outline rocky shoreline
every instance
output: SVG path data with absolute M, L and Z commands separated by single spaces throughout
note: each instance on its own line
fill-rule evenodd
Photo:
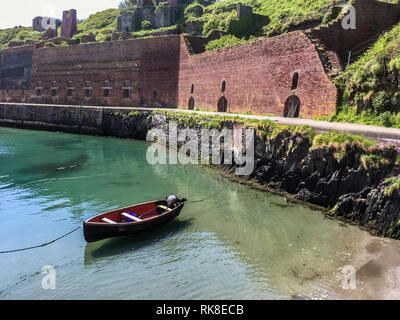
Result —
M 317 208 L 325 208 L 329 216 L 340 218 L 369 230 L 374 235 L 400 239 L 400 192 L 396 184 L 400 169 L 398 162 L 398 147 L 389 145 L 385 146 L 374 145 L 367 147 L 357 141 L 340 144 L 333 142 L 317 146 L 312 142 L 315 135 L 311 129 L 285 126 L 276 127 L 265 122 L 261 124 L 253 123 L 250 127 L 256 127 L 255 150 L 255 170 L 251 176 L 237 177 L 233 174 L 237 164 L 215 167 L 233 180 L 255 186 L 260 189 L 288 195 L 288 200 L 309 204 Z M 249 124 L 237 119 L 217 119 L 178 114 L 161 113 L 137 113 L 129 115 L 114 115 L 113 119 L 105 129 L 105 135 L 145 140 L 148 130 L 161 129 L 167 131 L 169 121 L 177 121 L 179 130 L 190 128 L 199 131 L 205 128 L 210 128 L 210 123 L 214 123 L 215 128 L 249 127 Z

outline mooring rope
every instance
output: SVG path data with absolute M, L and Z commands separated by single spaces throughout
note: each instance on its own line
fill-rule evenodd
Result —
M 0 254 L 5 254 L 18 252 L 30 250 L 47 246 L 56 242 L 62 239 L 75 232 L 81 228 L 81 226 L 65 234 L 58 238 L 46 243 L 39 245 L 25 248 L 12 250 L 4 251 L 0 251 Z
M 4 251 L 0 251 L 0 254 L 6 254 L 18 252 L 31 250 L 44 247 L 54 243 L 64 238 L 82 228 L 80 226 L 69 232 L 55 239 L 45 243 L 38 245 L 25 248 L 10 250 Z M 186 203 L 191 204 L 203 202 L 216 196 L 226 189 L 226 187 L 224 186 L 216 192 L 200 200 L 186 201 Z M 153 209 L 152 208 L 149 212 L 153 211 Z M 140 215 L 142 216 L 146 214 L 147 213 Z
M 19 187 L 22 187 L 27 185 L 45 182 L 53 182 L 59 180 L 70 180 L 85 179 L 97 177 L 113 175 L 113 173 L 109 173 L 107 174 L 102 174 L 83 176 L 72 177 L 56 178 L 51 178 L 38 180 L 19 185 Z
M 216 196 L 226 189 L 226 186 L 224 186 L 216 192 L 202 199 L 198 200 L 190 200 L 186 202 L 190 204 L 193 203 L 198 203 L 203 202 Z

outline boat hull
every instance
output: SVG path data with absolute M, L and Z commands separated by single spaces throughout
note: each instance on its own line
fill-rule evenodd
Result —
M 148 220 L 138 223 L 123 223 L 113 224 L 95 223 L 87 221 L 83 223 L 84 234 L 85 240 L 89 243 L 95 242 L 106 239 L 127 236 L 132 235 L 156 228 L 160 226 L 164 225 L 170 222 L 179 216 L 184 206 L 183 202 L 182 204 L 170 212 L 162 215 L 159 217 Z

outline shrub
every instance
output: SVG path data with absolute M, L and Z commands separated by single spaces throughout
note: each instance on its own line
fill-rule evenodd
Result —
M 372 99 L 372 105 L 374 109 L 375 112 L 379 114 L 389 110 L 390 106 L 390 100 L 388 95 L 383 91 L 379 91 Z
M 197 3 L 192 3 L 194 4 L 191 4 L 187 7 L 186 8 L 184 13 L 187 18 L 192 16 L 193 17 L 200 17 L 202 16 L 204 12 L 204 8 L 201 4 Z
M 141 27 L 143 30 L 149 30 L 151 29 L 151 25 L 150 21 L 146 20 L 144 20 L 143 22 L 142 20 Z

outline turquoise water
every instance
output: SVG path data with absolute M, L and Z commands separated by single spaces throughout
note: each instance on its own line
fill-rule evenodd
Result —
M 344 225 L 326 218 L 322 213 L 302 206 L 286 203 L 282 197 L 270 195 L 229 181 L 212 170 L 196 166 L 167 165 L 149 166 L 146 161 L 147 142 L 34 131 L 0 128 L 0 251 L 32 246 L 49 241 L 81 225 L 83 220 L 112 209 L 162 198 L 172 193 L 193 200 L 201 199 L 224 188 L 224 191 L 204 202 L 186 205 L 180 217 L 168 225 L 147 233 L 126 238 L 107 240 L 92 244 L 85 243 L 82 229 L 49 246 L 29 251 L 0 255 L 0 299 L 287 299 L 299 295 L 305 295 L 326 290 L 330 292 L 336 289 L 339 268 L 357 261 L 359 254 L 370 236 L 357 228 Z M 47 265 L 55 266 L 56 273 L 56 290 L 42 289 L 42 268 Z

